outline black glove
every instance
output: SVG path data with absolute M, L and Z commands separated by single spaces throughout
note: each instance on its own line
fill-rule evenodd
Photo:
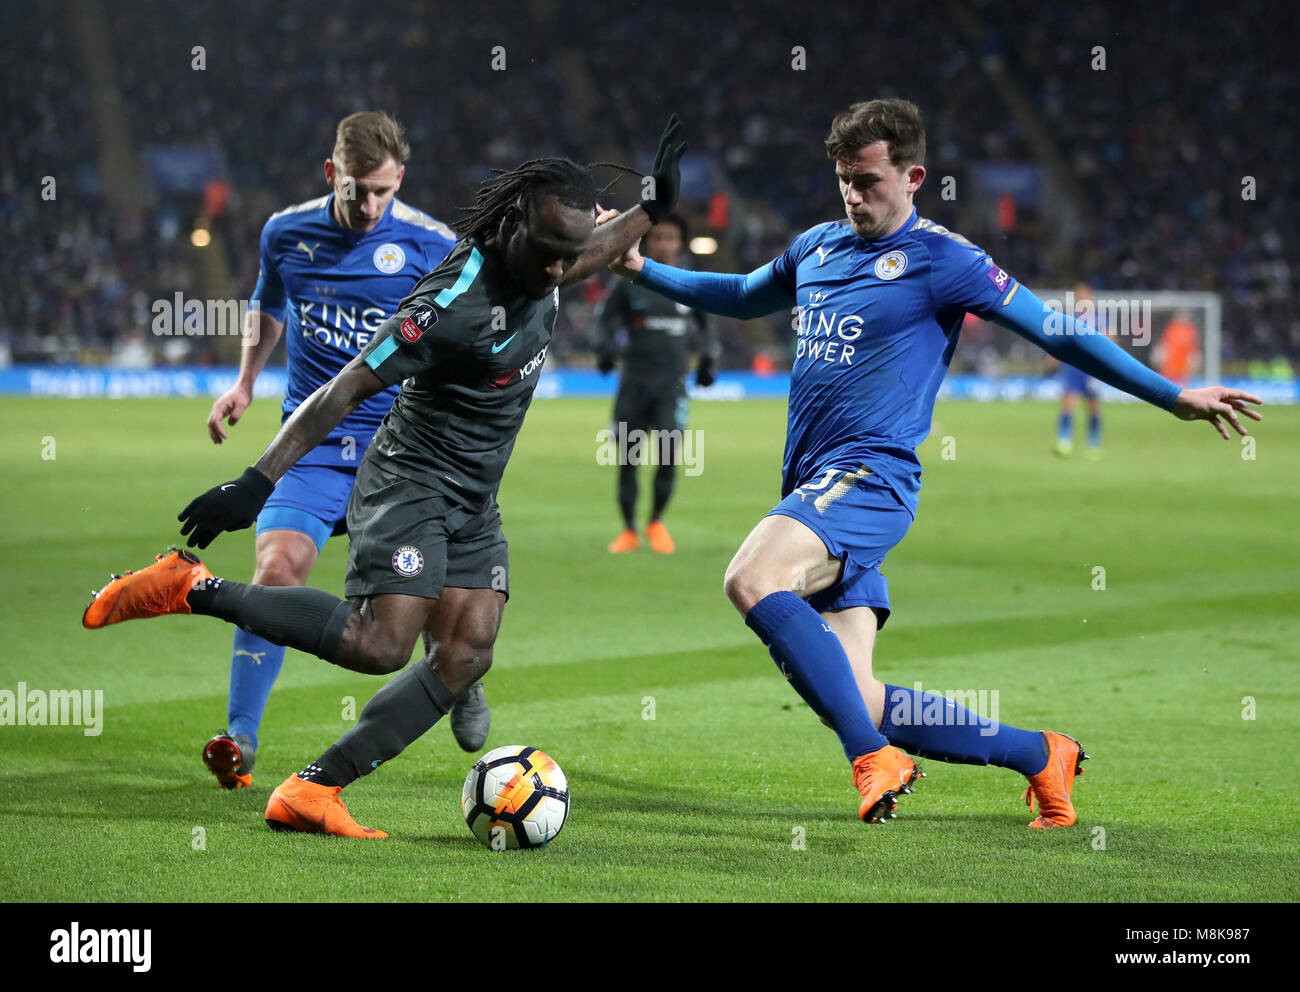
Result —
M 606 351 L 602 351 L 597 354 L 596 366 L 597 370 L 603 375 L 610 373 L 616 366 L 616 361 L 615 356 L 611 353 Z
M 699 357 L 695 375 L 696 384 L 702 388 L 706 388 L 714 384 L 716 379 L 714 371 L 714 362 L 712 357 L 706 354 Z
M 658 224 L 670 214 L 676 202 L 681 186 L 679 162 L 687 147 L 686 141 L 678 141 L 682 125 L 677 115 L 673 113 L 661 137 L 653 167 L 654 197 L 642 200 L 641 204 L 654 224 Z
M 220 532 L 247 528 L 254 522 L 275 487 L 274 483 L 251 466 L 237 479 L 212 488 L 192 501 L 182 510 L 177 519 L 183 522 L 180 534 L 189 536 L 187 547 L 206 548 Z

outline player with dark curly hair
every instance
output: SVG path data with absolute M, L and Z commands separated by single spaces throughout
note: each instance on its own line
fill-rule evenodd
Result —
M 355 822 L 338 796 L 343 787 L 394 757 L 436 723 L 489 668 L 508 589 L 508 557 L 496 500 L 499 484 L 537 383 L 556 321 L 560 286 L 585 279 L 618 257 L 672 210 L 680 185 L 681 125 L 674 114 L 661 138 L 652 177 L 643 182 L 641 204 L 597 228 L 597 189 L 589 168 L 561 158 L 533 159 L 482 184 L 473 206 L 461 212 L 460 238 L 442 263 L 421 280 L 358 356 L 298 407 L 254 466 L 196 498 L 179 515 L 191 546 L 206 547 L 220 532 L 249 527 L 279 479 L 366 398 L 401 382 L 402 388 L 361 463 L 348 508 L 349 558 L 344 599 L 310 587 L 278 588 L 232 582 L 213 576 L 192 553 L 174 549 L 142 571 L 116 578 L 97 594 L 82 619 L 87 628 L 172 613 L 210 615 L 353 671 L 374 674 L 398 673 L 364 707 L 356 725 L 303 771 L 286 779 L 272 794 L 264 816 L 273 829 L 369 837 L 387 836 Z M 406 665 L 422 633 L 428 649 L 420 662 Z

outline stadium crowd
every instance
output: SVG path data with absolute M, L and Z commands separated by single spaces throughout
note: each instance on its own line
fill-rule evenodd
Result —
M 199 291 L 199 251 L 220 251 L 231 295 L 246 299 L 256 279 L 258 233 L 270 211 L 325 193 L 321 169 L 338 118 L 357 109 L 386 108 L 405 122 L 413 152 L 401 197 L 450 224 L 488 170 L 544 154 L 613 158 L 644 170 L 666 113 L 678 110 L 688 124 L 693 169 L 685 203 L 694 229 L 716 235 L 721 254 L 696 263 L 747 271 L 779 253 L 796 232 L 841 212 L 822 142 L 831 114 L 857 99 L 897 94 L 915 100 L 928 116 L 930 180 L 917 201 L 920 212 L 967 235 L 1027 283 L 1061 285 L 1077 277 L 1111 289 L 1207 289 L 1224 294 L 1225 360 L 1300 356 L 1300 321 L 1292 306 L 1300 201 L 1295 174 L 1286 167 L 1298 72 L 1287 48 L 1297 32 L 1268 26 L 1297 14 L 1253 0 L 1186 18 L 1174 0 L 1154 0 L 1137 11 L 1098 4 L 1047 7 L 1024 0 L 972 4 L 964 26 L 902 8 L 874 9 L 867 30 L 858 4 L 825 5 L 815 11 L 770 0 L 730 0 L 691 7 L 690 20 L 664 19 L 663 4 L 475 4 L 475 17 L 448 19 L 445 5 L 415 1 L 383 10 L 358 3 L 182 4 L 145 0 L 103 5 L 110 30 L 105 42 L 130 135 L 100 135 L 66 4 L 40 0 L 0 12 L 7 45 L 3 109 L 7 153 L 0 168 L 5 290 L 0 297 L 0 361 L 150 360 L 229 361 L 211 339 L 174 342 L 174 349 L 147 348 L 151 301 Z M 1054 231 L 1053 214 L 1031 199 L 1006 212 L 973 201 L 978 169 L 991 164 L 1047 172 L 1042 137 L 1054 142 L 1077 190 L 1082 223 Z M 140 163 L 141 207 L 125 211 L 106 198 L 99 154 L 108 137 L 125 140 Z M 788 360 L 788 321 L 775 318 L 766 330 L 723 326 L 724 366 L 747 366 L 758 349 Z M 601 286 L 573 290 L 554 354 L 560 362 L 588 360 L 591 309 Z M 147 163 L 168 148 L 199 155 L 211 174 L 187 190 L 160 184 Z M 1028 98 L 1040 130 L 1037 143 L 1008 101 L 1007 85 Z M 209 249 L 192 248 L 189 235 L 207 204 L 215 239 Z M 631 204 L 636 185 L 624 179 L 609 194 L 616 207 Z M 57 179 L 57 197 L 41 198 L 46 176 Z M 223 183 L 215 209 L 202 185 Z M 956 199 L 940 196 L 945 177 L 955 181 Z

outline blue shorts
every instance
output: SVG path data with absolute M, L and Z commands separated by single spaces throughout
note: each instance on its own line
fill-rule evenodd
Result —
M 835 611 L 862 606 L 874 607 L 881 628 L 890 614 L 887 580 L 879 571 L 885 557 L 905 536 L 914 518 L 896 494 L 879 478 L 863 467 L 857 470 L 831 470 L 797 488 L 769 513 L 793 517 L 819 535 L 831 555 L 843 563 L 837 583 L 807 597 L 807 603 L 819 612 Z
M 340 468 L 318 465 L 296 464 L 282 477 L 257 519 L 255 533 L 285 529 L 304 533 L 313 540 L 319 552 L 330 536 L 346 533 L 346 510 L 356 477 L 356 468 Z
M 1081 394 L 1089 398 L 1096 398 L 1098 394 L 1098 384 L 1096 380 L 1085 373 L 1072 366 L 1062 364 L 1062 378 L 1063 388 L 1065 393 Z

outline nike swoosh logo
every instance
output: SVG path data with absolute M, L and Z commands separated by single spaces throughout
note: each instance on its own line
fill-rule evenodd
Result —
M 508 338 L 499 344 L 494 343 L 491 350 L 493 354 L 496 354 L 503 350 L 518 333 L 517 331 Z
M 228 484 L 223 484 L 220 488 L 221 491 L 226 491 L 227 489 L 234 488 L 236 484 L 232 483 Z

